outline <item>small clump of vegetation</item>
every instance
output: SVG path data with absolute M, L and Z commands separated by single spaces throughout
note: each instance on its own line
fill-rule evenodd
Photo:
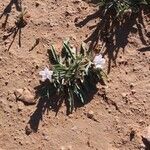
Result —
M 104 16 L 108 13 L 113 11 L 114 13 L 114 17 L 117 19 L 121 20 L 126 15 L 130 16 L 133 13 L 137 13 L 139 12 L 141 7 L 144 6 L 150 6 L 150 0 L 98 0 L 97 2 L 100 7 L 102 8 L 103 12 L 103 16 Z
M 24 9 L 17 17 L 15 24 L 18 29 L 25 27 L 27 24 L 27 22 L 25 18 L 27 13 L 28 12 Z
M 104 80 L 105 75 L 103 71 L 104 63 L 105 65 L 105 59 L 101 57 L 103 56 L 100 54 L 93 54 L 93 52 L 89 51 L 89 50 L 85 44 L 85 43 L 82 44 L 80 49 L 78 50 L 74 47 L 72 47 L 69 43 L 69 41 L 65 41 L 63 44 L 63 47 L 60 54 L 57 54 L 55 49 L 54 46 L 51 46 L 51 49 L 48 50 L 52 66 L 50 70 L 46 67 L 44 70 L 39 73 L 42 77 L 42 82 L 46 82 L 45 87 L 42 88 L 45 92 L 46 95 L 50 100 L 52 95 L 55 95 L 61 98 L 65 98 L 68 105 L 67 105 L 69 109 L 69 114 L 73 111 L 75 103 L 80 103 L 85 104 L 89 93 L 93 90 L 94 87 L 96 87 L 96 83 L 100 80 Z

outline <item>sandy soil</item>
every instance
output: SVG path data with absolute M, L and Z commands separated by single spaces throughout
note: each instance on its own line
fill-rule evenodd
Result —
M 54 111 L 50 111 L 36 116 L 36 105 L 26 106 L 21 102 L 16 101 L 14 90 L 27 87 L 34 95 L 34 88 L 39 85 L 39 71 L 43 69 L 48 63 L 47 50 L 53 42 L 57 48 L 61 47 L 63 39 L 70 38 L 72 44 L 79 46 L 79 43 L 88 39 L 95 29 L 99 21 L 98 18 L 91 18 L 80 26 L 75 25 L 76 22 L 80 22 L 85 19 L 88 15 L 92 14 L 98 9 L 82 0 L 33 0 L 22 0 L 22 6 L 27 12 L 26 17 L 27 25 L 21 29 L 21 44 L 19 47 L 19 33 L 18 31 L 14 40 L 13 34 L 4 40 L 4 38 L 8 33 L 14 27 L 16 18 L 19 13 L 18 8 L 13 3 L 12 7 L 7 7 L 11 0 L 3 0 L 0 4 L 0 14 L 4 14 L 0 19 L 0 149 L 5 150 L 65 150 L 136 150 L 141 149 L 142 142 L 141 137 L 142 132 L 145 127 L 150 124 L 150 46 L 150 41 L 149 37 L 150 29 L 150 19 L 143 14 L 143 21 L 137 18 L 137 23 L 133 22 L 129 22 L 129 26 L 120 28 L 115 31 L 115 38 L 117 43 L 113 45 L 107 45 L 105 55 L 108 66 L 106 66 L 105 72 L 109 72 L 108 77 L 109 79 L 104 93 L 102 93 L 102 86 L 97 84 L 98 90 L 90 102 L 83 107 L 78 108 L 72 115 L 67 116 L 65 112 L 66 108 L 63 104 L 56 117 Z M 87 117 L 88 111 L 93 111 L 95 120 Z M 28 135 L 26 133 L 27 125 L 33 128 L 33 132 Z M 37 39 L 39 39 L 39 44 L 32 49 Z M 9 11 L 8 19 L 6 25 L 4 24 L 7 14 Z M 33 120 L 33 124 L 31 125 L 31 120 Z M 36 121 L 32 119 L 36 117 Z M 10 45 L 13 40 L 12 46 Z

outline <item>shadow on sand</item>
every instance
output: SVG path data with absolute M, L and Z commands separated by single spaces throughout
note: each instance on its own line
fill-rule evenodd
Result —
M 8 48 L 8 50 L 10 49 L 15 39 L 17 34 L 18 34 L 19 38 L 19 42 L 18 43 L 20 48 L 21 46 L 21 38 L 22 28 L 24 28 L 27 24 L 27 23 L 24 19 L 25 10 L 24 12 L 22 9 L 22 1 L 20 0 L 11 0 L 9 4 L 6 7 L 3 12 L 0 16 L 0 18 L 1 20 L 3 16 L 6 16 L 5 19 L 4 23 L 2 23 L 2 28 L 4 28 L 5 30 L 6 26 L 6 25 L 8 21 L 8 19 L 12 10 L 12 6 L 15 5 L 16 9 L 16 10 L 20 12 L 20 14 L 17 19 L 14 26 L 7 30 L 7 34 L 3 36 L 3 39 L 4 41 L 11 36 L 12 36 L 12 40 Z
M 30 127 L 31 132 L 28 133 L 30 134 L 32 132 L 37 132 L 39 125 L 40 121 L 42 121 L 43 117 L 43 115 L 47 112 L 48 114 L 49 110 L 50 110 L 54 111 L 56 114 L 55 113 L 56 117 L 58 113 L 60 108 L 62 105 L 64 103 L 66 107 L 66 114 L 69 115 L 70 113 L 69 108 L 69 104 L 67 100 L 67 96 L 65 95 L 58 95 L 52 94 L 49 97 L 47 93 L 50 89 L 51 93 L 56 93 L 54 92 L 53 92 L 49 81 L 44 81 L 46 82 L 40 82 L 40 85 L 36 87 L 35 86 L 36 94 L 36 99 L 39 99 L 37 104 L 36 109 L 32 115 L 30 117 L 28 124 Z M 82 107 L 88 103 L 93 99 L 93 97 L 97 91 L 96 85 L 98 81 L 99 80 L 92 80 L 93 84 L 91 84 L 90 92 L 88 94 L 85 100 L 85 102 L 84 104 L 82 103 L 77 99 L 75 99 L 74 104 L 75 111 L 78 109 L 76 108 Z M 103 81 L 101 81 L 102 83 L 100 84 L 104 84 Z M 28 134 L 27 130 L 26 133 L 27 134 Z
M 22 10 L 21 0 L 11 0 L 8 5 L 7 5 L 3 11 L 4 12 L 0 15 L 0 19 L 4 16 L 5 16 L 5 20 L 3 24 L 2 25 L 3 28 L 5 28 L 9 17 L 12 9 L 12 6 L 15 5 L 16 9 L 16 10 L 21 12 Z
M 141 41 L 144 45 L 148 45 L 148 44 L 145 38 L 145 33 L 147 32 L 145 26 L 143 19 L 143 14 L 141 13 L 148 14 L 150 13 L 150 9 L 146 7 L 145 9 L 145 6 L 142 10 L 137 13 L 132 13 L 132 14 L 128 16 L 124 16 L 124 20 L 120 21 L 122 22 L 117 21 L 114 17 L 115 15 L 113 11 L 112 12 L 108 12 L 107 15 L 103 16 L 100 14 L 102 14 L 102 10 L 100 9 L 96 12 L 93 14 L 87 16 L 86 18 L 79 22 L 76 19 L 75 22 L 76 27 L 80 27 L 81 28 L 86 25 L 90 21 L 95 19 L 98 18 L 99 20 L 98 24 L 95 25 L 90 28 L 94 30 L 88 37 L 84 42 L 88 43 L 89 42 L 90 43 L 90 47 L 91 49 L 95 49 L 98 43 L 101 42 L 102 42 L 105 47 L 105 49 L 103 53 L 103 55 L 108 55 L 108 60 L 109 58 L 108 64 L 108 68 L 107 73 L 110 73 L 111 67 L 111 63 L 113 62 L 116 66 L 116 59 L 118 55 L 120 49 L 122 49 L 124 53 L 125 48 L 129 41 L 128 40 L 129 34 L 132 33 L 138 33 Z

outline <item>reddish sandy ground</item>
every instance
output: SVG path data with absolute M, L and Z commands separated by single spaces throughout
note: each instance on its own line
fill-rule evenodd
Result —
M 13 39 L 13 34 L 5 40 L 3 37 L 7 35 L 9 31 L 14 25 L 16 17 L 19 13 L 14 4 L 12 5 L 6 25 L 5 29 L 3 28 L 7 12 L 4 10 L 11 0 L 2 0 L 0 4 L 0 14 L 5 13 L 0 19 L 0 149 L 5 150 L 57 150 L 59 149 L 64 150 L 132 150 L 140 150 L 142 142 L 141 137 L 142 132 L 145 127 L 150 124 L 150 48 L 147 48 L 150 44 L 149 34 L 150 30 L 150 19 L 143 14 L 143 23 L 137 19 L 138 24 L 129 23 L 131 28 L 119 28 L 116 32 L 116 41 L 121 43 L 116 43 L 109 49 L 109 53 L 104 56 L 107 61 L 105 72 L 107 72 L 111 61 L 110 72 L 108 75 L 109 81 L 105 89 L 107 99 L 103 99 L 101 91 L 101 85 L 97 85 L 99 89 L 93 97 L 91 102 L 82 107 L 78 108 L 72 115 L 67 116 L 65 111 L 66 109 L 65 105 L 62 106 L 56 117 L 55 112 L 51 111 L 43 113 L 41 120 L 36 119 L 35 125 L 38 125 L 37 132 L 33 132 L 29 135 L 26 134 L 25 128 L 36 109 L 36 105 L 28 106 L 23 105 L 22 102 L 17 102 L 14 94 L 14 90 L 26 87 L 34 93 L 34 87 L 38 86 L 40 78 L 38 74 L 48 63 L 48 59 L 47 50 L 52 42 L 59 49 L 62 44 L 62 40 L 66 38 L 70 38 L 71 43 L 77 45 L 88 38 L 93 32 L 99 21 L 98 19 L 92 19 L 81 27 L 75 26 L 75 21 L 79 22 L 83 20 L 89 15 L 94 13 L 98 8 L 81 0 L 39 0 L 35 1 L 27 0 L 22 0 L 22 7 L 27 9 L 27 25 L 22 29 L 21 40 L 21 48 L 18 43 L 19 36 L 18 32 L 14 41 L 9 50 L 8 49 Z M 93 110 L 96 121 L 87 117 L 86 113 Z M 116 58 L 111 59 L 110 55 L 115 54 L 114 49 L 118 49 L 118 54 Z M 40 42 L 32 51 L 31 49 L 39 37 Z M 147 47 L 144 49 L 140 48 Z

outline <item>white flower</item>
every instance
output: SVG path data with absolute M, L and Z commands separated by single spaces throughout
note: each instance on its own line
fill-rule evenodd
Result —
M 101 69 L 105 68 L 104 67 L 105 61 L 104 57 L 103 59 L 101 54 L 98 55 L 96 55 L 93 61 L 94 64 L 96 68 Z
M 49 79 L 50 82 L 52 82 L 52 79 L 53 71 L 50 70 L 46 67 L 44 70 L 39 72 L 40 73 L 38 74 L 42 76 L 42 81 L 46 81 L 44 80 Z

